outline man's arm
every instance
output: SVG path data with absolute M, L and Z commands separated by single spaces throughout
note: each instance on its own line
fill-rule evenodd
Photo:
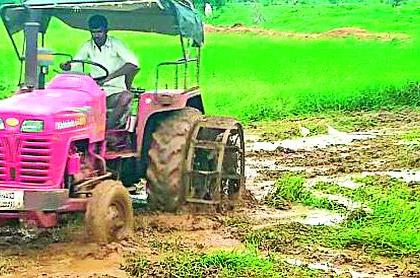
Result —
M 85 60 L 89 58 L 88 49 L 88 43 L 84 43 L 77 53 L 73 58 L 73 60 Z M 67 61 L 60 64 L 60 68 L 65 71 L 70 71 L 72 68 L 71 63 L 70 65 L 69 61 Z M 81 65 L 78 65 L 73 68 L 74 71 L 81 71 Z
M 113 38 L 113 45 L 115 49 L 116 53 L 125 63 L 122 67 L 111 73 L 109 75 L 103 82 L 104 83 L 113 79 L 120 76 L 125 76 L 125 82 L 127 89 L 130 89 L 134 78 L 137 73 L 138 73 L 139 69 L 139 64 L 138 59 L 134 53 L 123 44 L 120 40 Z
M 130 89 L 134 78 L 137 73 L 139 70 L 138 66 L 128 62 L 129 63 L 126 63 L 121 67 L 115 71 L 111 73 L 102 81 L 101 82 L 102 84 L 120 76 L 125 76 L 125 82 L 128 90 L 129 89 Z

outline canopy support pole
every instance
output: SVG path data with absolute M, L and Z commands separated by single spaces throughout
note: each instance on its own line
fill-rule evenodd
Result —
M 180 40 L 183 54 L 184 62 L 185 60 L 184 69 L 184 90 L 188 89 L 187 88 L 187 68 L 188 62 L 187 64 L 188 59 L 185 46 L 184 40 L 182 34 L 180 34 Z
M 197 84 L 199 87 L 200 83 L 200 68 L 201 52 L 201 48 L 199 45 L 198 49 L 196 67 L 196 72 Z
M 26 44 L 25 51 L 25 85 L 29 88 L 38 88 L 37 67 L 37 59 L 38 37 L 38 33 L 40 24 L 36 22 L 26 22 L 24 31 L 25 33 Z

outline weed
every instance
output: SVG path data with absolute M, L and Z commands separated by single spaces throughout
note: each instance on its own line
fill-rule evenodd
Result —
M 324 208 L 326 209 L 343 211 L 345 209 L 343 207 L 333 202 L 326 198 L 322 197 L 315 196 L 309 189 L 304 186 L 305 181 L 303 177 L 294 174 L 288 173 L 276 182 L 276 183 L 273 189 L 265 198 L 265 203 L 273 207 L 278 208 L 282 208 L 287 206 L 288 202 L 298 202 L 308 206 L 319 208 Z
M 252 231 L 247 234 L 244 241 L 251 246 L 266 251 L 285 253 L 303 246 L 314 243 L 329 228 L 325 227 L 317 228 L 311 226 L 307 226 L 299 223 L 291 223 L 287 224 L 280 224 L 276 226 Z
M 406 168 L 419 168 L 420 166 L 420 145 L 418 144 L 412 144 L 414 145 L 409 145 L 403 149 L 398 153 L 398 159 L 401 163 L 402 166 Z
M 420 253 L 420 189 L 415 186 L 411 186 L 403 181 L 385 176 L 368 176 L 355 180 L 362 185 L 354 190 L 339 187 L 338 185 L 323 183 L 316 184 L 315 188 L 331 194 L 341 194 L 355 201 L 362 202 L 370 208 L 373 212 L 357 211 L 351 212 L 348 216 L 346 223 L 335 230 L 334 235 L 341 240 L 332 242 L 330 237 L 326 240 L 322 240 L 326 245 L 343 247 L 358 246 L 370 253 L 379 253 L 384 255 L 393 256 L 413 255 Z
M 185 250 L 191 248 L 187 244 L 180 239 L 179 238 L 175 238 L 170 240 L 154 239 L 149 241 L 148 244 L 151 248 L 156 249 L 157 249 L 161 252 L 176 251 L 174 252 Z
M 320 190 L 325 192 L 329 194 L 337 194 L 349 196 L 352 192 L 352 189 L 343 187 L 336 184 L 333 184 L 325 182 L 317 182 L 313 188 L 317 190 Z
M 314 277 L 318 272 L 290 266 L 274 258 L 262 256 L 256 252 L 246 251 L 241 252 L 237 251 L 216 251 L 211 253 L 203 253 L 197 254 L 188 252 L 178 253 L 173 253 L 159 261 L 152 262 L 148 260 L 140 254 L 128 258 L 121 268 L 128 272 L 131 275 L 137 277 L 201 277 L 303 277 Z
M 231 228 L 239 228 L 248 226 L 250 223 L 250 219 L 244 216 L 227 216 L 220 219 L 224 226 L 227 226 Z
M 130 256 L 130 257 L 126 259 L 125 263 L 120 266 L 120 268 L 124 270 L 130 274 L 131 276 L 138 277 L 144 277 L 144 275 L 150 268 L 151 263 L 145 258 L 141 256 Z
M 404 133 L 401 137 L 401 139 L 411 142 L 419 142 L 420 144 L 420 128 L 416 128 Z
M 398 157 L 399 161 L 401 161 L 403 167 L 412 168 L 420 168 L 420 128 L 415 128 L 401 135 L 400 139 L 404 141 L 404 148 L 399 152 Z

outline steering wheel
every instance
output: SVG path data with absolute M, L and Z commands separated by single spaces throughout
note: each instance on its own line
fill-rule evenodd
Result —
M 84 73 L 85 69 L 85 64 L 87 64 L 100 68 L 104 73 L 103 75 L 93 78 L 96 82 L 99 82 L 105 79 L 109 76 L 109 71 L 102 65 L 98 63 L 87 60 L 74 60 L 72 59 L 66 62 L 67 64 L 78 63 L 82 64 L 82 69 Z

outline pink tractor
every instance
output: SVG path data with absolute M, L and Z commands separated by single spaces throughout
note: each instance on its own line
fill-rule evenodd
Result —
M 223 209 L 231 209 L 244 186 L 244 141 L 242 126 L 235 119 L 203 116 L 204 110 L 198 83 L 199 79 L 200 47 L 203 43 L 203 30 L 201 21 L 189 1 L 161 0 L 132 0 L 122 1 L 92 0 L 29 0 L 20 4 L 4 5 L 1 10 L 1 16 L 14 48 L 25 70 L 24 82 L 13 96 L 0 102 L 0 222 L 17 219 L 29 224 L 46 228 L 55 226 L 61 213 L 85 212 L 85 225 L 90 241 L 108 242 L 120 239 L 130 232 L 133 222 L 133 201 L 141 198 L 139 191 L 142 184 L 146 184 L 147 201 L 151 208 L 172 212 L 188 204 Z M 179 36 L 183 57 L 177 61 L 160 63 L 156 69 L 156 88 L 149 90 L 132 89 L 136 106 L 125 128 L 106 131 L 106 94 L 93 78 L 87 73 L 65 72 L 56 75 L 46 84 L 46 75 L 55 55 L 68 55 L 45 49 L 45 36 L 51 18 L 57 18 L 69 26 L 86 30 L 86 21 L 94 14 L 104 15 L 109 21 L 109 29 L 158 33 Z M 157 88 L 163 79 L 159 71 L 163 67 L 172 67 L 171 84 L 165 83 L 164 89 Z M 185 49 L 187 40 L 197 47 L 196 58 L 188 57 Z M 23 57 L 19 53 L 15 37 L 22 30 L 24 34 Z M 98 67 L 103 66 L 87 61 L 71 61 Z M 195 81 L 188 85 L 190 71 L 196 74 Z

